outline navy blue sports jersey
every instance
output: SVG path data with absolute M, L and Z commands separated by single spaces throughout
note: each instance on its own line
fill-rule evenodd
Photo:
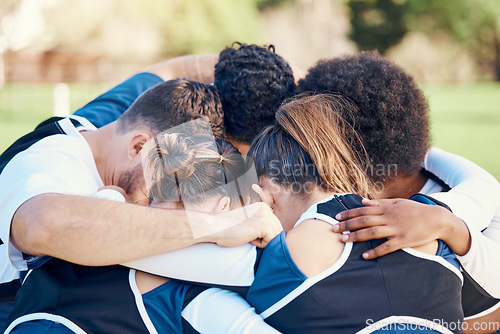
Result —
M 447 329 L 432 321 L 437 318 L 443 324 L 456 324 L 462 321 L 463 315 L 460 302 L 462 279 L 455 256 L 444 243 L 440 242 L 437 255 L 431 255 L 411 249 L 401 250 L 373 260 L 362 259 L 362 253 L 381 244 L 386 240 L 347 243 L 339 259 L 329 268 L 320 274 L 307 278 L 294 263 L 287 249 L 284 231 L 268 245 L 263 252 L 255 279 L 247 295 L 247 299 L 271 326 L 285 333 L 353 333 L 363 330 L 374 332 L 379 329 L 389 328 L 398 333 L 411 329 L 411 332 L 446 332 Z M 320 203 L 312 207 L 307 214 L 309 218 L 315 216 L 319 219 L 327 221 L 341 211 L 362 206 L 360 197 L 356 195 L 340 195 Z
M 76 115 L 85 118 L 98 128 L 106 125 L 114 121 L 125 112 L 136 99 L 140 95 L 148 89 L 164 81 L 154 73 L 144 72 L 135 75 L 101 95 L 74 113 Z
M 43 328 L 43 322 L 33 322 L 39 320 L 53 320 L 77 332 L 83 331 L 87 333 L 182 333 L 195 333 L 193 329 L 181 316 L 182 309 L 201 292 L 207 288 L 171 280 L 141 296 L 135 282 L 135 270 L 120 266 L 90 267 L 73 264 L 59 259 L 51 259 L 41 267 L 30 272 L 17 295 L 15 307 L 8 319 L 7 323 L 11 328 L 17 325 L 36 326 Z

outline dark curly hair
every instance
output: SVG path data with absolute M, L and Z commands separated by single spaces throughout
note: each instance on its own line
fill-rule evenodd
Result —
M 367 154 L 371 165 L 365 168 L 367 173 L 372 180 L 386 182 L 392 180 L 400 173 L 409 176 L 419 172 L 430 144 L 430 138 L 427 102 L 422 92 L 415 83 L 412 77 L 401 68 L 375 52 L 363 52 L 359 54 L 320 61 L 308 71 L 306 77 L 298 82 L 298 92 L 327 93 L 337 93 L 345 95 L 358 105 L 359 111 L 353 114 L 340 115 L 350 124 L 360 137 L 366 151 L 359 147 L 355 149 L 360 154 Z
M 237 43 L 233 43 L 232 47 L 228 47 L 221 51 L 218 62 L 215 67 L 215 78 L 214 83 L 218 90 L 224 113 L 226 134 L 236 141 L 250 144 L 257 134 L 266 126 L 273 122 L 275 113 L 283 100 L 294 94 L 295 84 L 292 69 L 287 62 L 275 53 L 274 46 L 263 47 Z

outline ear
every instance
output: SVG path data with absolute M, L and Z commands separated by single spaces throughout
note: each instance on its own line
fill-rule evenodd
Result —
M 137 157 L 140 153 L 146 143 L 151 139 L 151 135 L 149 133 L 145 132 L 136 132 L 130 141 L 128 147 L 128 153 L 129 157 L 133 159 Z
M 216 212 L 228 212 L 230 209 L 230 203 L 231 201 L 229 197 L 227 196 L 225 196 L 221 198 L 217 204 L 216 208 Z
M 262 202 L 270 206 L 271 207 L 273 207 L 274 201 L 274 200 L 271 194 L 269 193 L 265 193 L 263 189 L 257 184 L 252 184 L 252 189 L 260 196 L 261 202 Z

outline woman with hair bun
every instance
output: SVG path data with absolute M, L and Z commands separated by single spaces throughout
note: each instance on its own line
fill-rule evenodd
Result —
M 362 168 L 366 163 L 350 149 L 360 141 L 336 110 L 341 108 L 346 112 L 356 112 L 357 106 L 342 95 L 302 95 L 284 103 L 276 113 L 276 122 L 263 130 L 255 139 L 247 156 L 247 164 L 255 169 L 260 184 L 252 186 L 264 202 L 271 206 L 285 230 L 271 241 L 262 252 L 250 249 L 246 252 L 241 248 L 222 249 L 215 257 L 215 245 L 207 245 L 205 252 L 182 257 L 183 263 L 190 266 L 198 262 L 201 270 L 184 279 L 210 284 L 225 285 L 227 289 L 248 288 L 246 298 L 267 323 L 283 333 L 346 333 L 388 331 L 392 333 L 441 333 L 460 332 L 463 318 L 460 302 L 462 276 L 455 256 L 443 242 L 437 241 L 398 251 L 373 261 L 366 261 L 361 254 L 386 240 L 378 240 L 345 244 L 339 240 L 341 235 L 332 231 L 338 212 L 362 206 L 362 197 L 370 198 L 373 187 Z M 168 253 L 156 263 L 134 263 L 140 269 L 175 278 L 175 259 Z M 434 206 L 436 210 L 452 219 L 459 219 L 426 196 L 416 195 L 414 199 Z M 214 312 L 204 316 L 206 322 L 218 322 Z M 250 323 L 241 316 L 233 320 L 235 324 Z M 195 313 L 194 307 L 185 309 L 185 314 Z
M 261 317 L 251 311 L 251 307 L 239 294 L 209 286 L 200 286 L 120 266 L 101 267 L 97 270 L 90 266 L 87 274 L 73 282 L 61 282 L 55 286 L 45 286 L 47 275 L 52 275 L 49 280 L 58 280 L 58 267 L 63 261 L 55 258 L 46 263 L 52 270 L 37 272 L 38 278 L 22 289 L 23 293 L 15 305 L 32 304 L 39 311 L 19 318 L 10 324 L 4 333 L 53 333 L 57 334 L 78 333 L 216 333 L 242 332 L 241 325 L 255 333 L 277 333 L 274 329 L 265 323 Z M 236 179 L 245 172 L 245 161 L 239 152 L 229 143 L 224 140 L 215 140 L 209 135 L 192 134 L 191 132 L 206 133 L 195 125 L 185 133 L 174 133 L 169 130 L 156 136 L 143 149 L 143 168 L 147 186 L 150 206 L 161 208 L 181 208 L 208 213 L 222 213 L 249 203 L 248 191 L 234 186 Z M 125 201 L 124 190 L 117 187 L 105 187 L 93 196 L 112 200 Z M 180 253 L 175 252 L 171 254 L 178 262 L 175 267 L 183 267 L 182 258 L 191 252 L 202 252 L 206 244 L 201 244 L 197 247 L 185 249 Z M 255 247 L 249 244 L 238 248 L 248 253 L 255 254 Z M 199 318 L 215 310 L 211 321 L 205 323 Z M 48 293 L 60 296 L 54 304 L 50 298 L 44 298 Z M 245 322 L 237 324 L 233 321 L 245 313 Z M 37 319 L 42 312 L 51 322 Z M 181 125 L 188 129 L 193 122 Z
M 188 208 L 194 210 L 202 204 L 203 209 L 208 206 L 216 208 L 215 212 L 227 211 L 231 208 L 235 208 L 242 204 L 248 204 L 248 197 L 245 202 L 240 203 L 240 197 L 228 186 L 245 172 L 245 162 L 240 153 L 228 142 L 224 140 L 215 141 L 208 136 L 202 135 L 194 136 L 178 133 L 166 133 L 155 138 L 153 147 L 148 153 L 144 161 L 144 170 L 146 182 L 148 183 L 150 205 L 166 208 Z M 197 211 L 212 211 L 207 209 Z

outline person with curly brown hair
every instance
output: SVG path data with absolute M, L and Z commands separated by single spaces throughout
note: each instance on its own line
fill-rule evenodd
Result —
M 298 82 L 298 92 L 329 93 L 333 92 L 343 94 L 352 100 L 360 108 L 357 113 L 345 113 L 340 114 L 352 125 L 352 131 L 356 131 L 361 137 L 369 163 L 365 168 L 367 175 L 382 189 L 379 198 L 408 197 L 420 190 L 427 178 L 422 172 L 421 166 L 430 145 L 430 135 L 427 103 L 422 91 L 418 88 L 412 77 L 401 68 L 375 53 L 364 52 L 357 55 L 321 60 L 309 70 L 305 78 Z M 357 152 L 364 155 L 365 151 L 355 146 Z
M 220 52 L 218 61 L 215 66 L 214 83 L 218 90 L 221 99 L 225 117 L 226 134 L 231 142 L 237 146 L 241 153 L 245 155 L 257 134 L 266 126 L 274 122 L 274 115 L 281 103 L 293 94 L 295 89 L 294 74 L 291 67 L 282 57 L 275 53 L 275 48 L 271 45 L 266 47 L 253 44 L 234 43 L 232 47 L 228 47 Z
M 496 179 L 476 165 L 466 159 L 430 146 L 428 106 L 423 93 L 416 84 L 413 78 L 400 67 L 374 52 L 362 52 L 358 54 L 336 58 L 320 60 L 298 84 L 298 92 L 321 93 L 340 93 L 351 99 L 360 109 L 355 113 L 337 112 L 350 123 L 361 138 L 365 150 L 356 147 L 357 152 L 370 161 L 364 168 L 377 189 L 376 198 L 407 198 L 418 192 L 430 194 L 449 205 L 455 214 L 466 223 L 452 224 L 435 213 L 432 207 L 426 209 L 418 208 L 406 201 L 395 200 L 367 202 L 373 206 L 349 211 L 339 215 L 340 222 L 337 231 L 352 231 L 347 235 L 342 236 L 342 241 L 359 241 L 377 238 L 390 238 L 385 243 L 365 253 L 365 259 L 371 259 L 402 248 L 414 246 L 433 239 L 443 239 L 459 257 L 467 277 L 463 294 L 463 303 L 466 319 L 480 318 L 493 315 L 497 322 L 500 314 L 500 289 L 495 279 L 500 275 L 499 257 L 494 255 L 500 253 L 500 236 L 498 232 L 500 225 L 500 188 Z
M 221 99 L 224 113 L 224 124 L 227 138 L 245 156 L 255 136 L 266 126 L 273 122 L 275 112 L 283 101 L 294 94 L 295 86 L 295 81 L 305 74 L 301 69 L 291 65 L 276 52 L 273 45 L 260 45 L 235 42 L 221 51 L 219 55 L 193 55 L 174 58 L 153 66 L 140 74 L 137 83 L 143 83 L 144 90 L 151 84 L 146 80 L 152 80 L 150 71 L 164 77 L 175 78 L 187 77 L 207 83 L 214 83 Z M 103 126 L 116 119 L 126 109 L 121 105 L 110 105 L 104 104 L 105 108 L 87 106 L 75 112 L 76 115 L 87 118 L 97 127 Z M 108 97 L 112 98 L 122 92 L 110 91 L 103 95 L 102 102 L 106 102 Z M 137 95 L 134 91 L 132 95 L 120 94 L 132 101 Z M 124 101 L 124 105 L 132 102 Z

